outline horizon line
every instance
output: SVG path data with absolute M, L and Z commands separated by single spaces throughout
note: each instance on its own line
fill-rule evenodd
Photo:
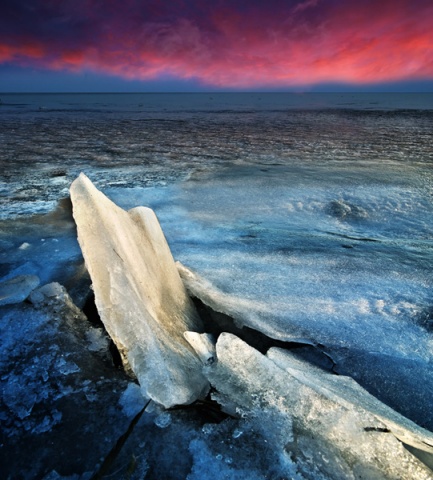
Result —
M 0 95 L 37 94 L 124 94 L 128 95 L 132 94 L 200 94 L 202 95 L 211 94 L 215 95 L 220 94 L 295 94 L 299 95 L 314 94 L 433 94 L 433 89 L 430 91 L 418 91 L 383 91 L 384 90 L 370 91 L 361 90 L 359 91 L 332 91 L 328 90 L 318 91 L 271 91 L 267 90 L 263 91 L 258 90 L 256 91 L 243 90 L 235 91 L 131 91 L 49 91 L 27 91 L 23 92 L 19 91 L 1 91 Z

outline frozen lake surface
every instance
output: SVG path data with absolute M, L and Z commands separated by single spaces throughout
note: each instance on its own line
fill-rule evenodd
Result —
M 57 280 L 69 289 L 82 258 L 67 203 L 57 201 L 68 196 L 69 183 L 83 170 L 99 189 L 124 209 L 145 205 L 155 210 L 175 258 L 209 282 L 207 293 L 241 324 L 256 330 L 277 341 L 314 343 L 334 361 L 334 372 L 350 375 L 378 398 L 423 427 L 433 431 L 433 380 L 431 374 L 433 355 L 433 94 L 200 94 L 60 95 L 2 95 L 0 114 L 1 211 L 0 270 L 2 280 L 23 274 L 39 275 L 42 284 Z

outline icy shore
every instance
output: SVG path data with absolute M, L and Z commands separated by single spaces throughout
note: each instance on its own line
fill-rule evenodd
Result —
M 1 337 L 2 424 L 0 461 L 7 478 L 79 479 L 96 478 L 162 478 L 295 479 L 386 478 L 429 479 L 433 477 L 433 434 L 399 414 L 363 389 L 353 379 L 336 373 L 364 368 L 371 358 L 367 353 L 319 343 L 314 337 L 287 324 L 285 338 L 278 323 L 268 324 L 269 312 L 260 312 L 260 305 L 240 299 L 178 263 L 177 270 L 156 218 L 150 210 L 122 211 L 82 176 L 72 188 L 72 198 L 80 243 L 91 279 L 100 320 L 95 310 L 86 270 L 76 264 L 71 289 L 73 300 L 62 286 L 53 283 L 39 287 L 35 278 L 7 277 L 2 284 L 6 292 L 14 288 L 19 294 L 2 308 Z M 213 388 L 205 399 L 208 382 Z M 114 348 L 105 328 L 119 348 Z M 398 375 L 388 378 L 398 385 Z

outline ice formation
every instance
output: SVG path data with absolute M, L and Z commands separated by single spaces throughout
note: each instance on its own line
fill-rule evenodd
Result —
M 212 335 L 206 333 L 200 334 L 196 332 L 184 332 L 184 337 L 188 342 L 194 349 L 199 357 L 205 365 L 212 364 L 215 360 L 216 356 L 215 347 L 215 342 Z
M 201 331 L 200 320 L 180 278 L 163 233 L 156 217 L 152 210 L 142 207 L 135 208 L 127 212 L 118 207 L 97 189 L 85 175 L 81 174 L 73 183 L 70 190 L 73 207 L 73 213 L 78 229 L 78 238 L 93 284 L 96 305 L 107 330 L 119 349 L 126 367 L 132 369 L 140 384 L 144 395 L 167 407 L 179 404 L 187 404 L 206 394 L 209 386 L 201 371 L 201 362 L 182 334 L 186 331 Z
M 232 430 L 230 441 L 236 443 L 243 437 L 246 441 L 246 453 L 258 442 L 266 443 L 266 453 L 251 470 L 247 465 L 237 465 L 228 452 L 218 453 L 213 461 L 213 452 L 218 450 L 209 436 L 191 433 L 189 447 L 193 460 L 189 478 L 195 478 L 203 472 L 203 460 L 208 457 L 206 471 L 219 470 L 218 462 L 223 461 L 228 478 L 260 477 L 267 459 L 272 459 L 276 476 L 289 474 L 294 478 L 352 478 L 387 479 L 404 477 L 410 479 L 430 479 L 433 460 L 433 435 L 391 409 L 364 390 L 352 379 L 326 372 L 286 350 L 271 347 L 266 356 L 231 333 L 223 332 L 216 345 L 211 335 L 205 333 L 186 291 L 220 313 L 231 316 L 236 322 L 235 328 L 246 326 L 260 328 L 263 321 L 259 302 L 252 310 L 251 300 L 242 300 L 218 289 L 210 282 L 178 263 L 177 269 L 156 217 L 150 209 L 139 207 L 126 212 L 115 205 L 96 189 L 86 177 L 81 175 L 70 188 L 80 244 L 94 285 L 96 304 L 107 329 L 138 378 L 144 393 L 165 407 L 183 403 L 190 403 L 205 393 L 210 382 L 215 390 L 212 396 L 233 419 L 214 431 Z M 171 429 L 176 415 L 164 411 L 154 418 L 154 424 L 161 430 Z M 315 344 L 295 329 L 287 333 L 286 341 Z M 272 326 L 268 325 L 264 333 L 272 334 Z
M 127 430 L 133 416 L 144 402 L 136 387 L 122 370 L 113 367 L 108 348 L 95 352 L 89 348 L 88 334 L 98 331 L 100 336 L 107 336 L 101 329 L 93 327 L 84 315 L 73 303 L 65 289 L 56 282 L 33 291 L 29 302 L 0 307 L 1 312 L 0 333 L 0 417 L 1 421 L 0 438 L 0 462 L 1 478 L 15 479 L 70 478 L 90 479 L 97 469 L 102 459 L 108 455 L 117 439 Z
M 395 459 L 394 478 L 426 477 L 425 466 L 416 474 L 416 463 L 407 450 L 432 469 L 430 436 L 387 408 L 385 404 L 433 432 L 433 381 L 432 240 L 433 236 L 431 187 L 432 95 L 267 95 L 136 95 L 12 96 L 2 106 L 0 137 L 4 180 L 1 184 L 0 282 L 22 275 L 37 275 L 44 288 L 33 290 L 26 301 L 0 306 L 0 470 L 5 478 L 83 479 L 90 478 L 199 480 L 213 478 L 244 479 L 343 480 L 357 478 L 387 477 L 377 464 Z M 212 394 L 233 416 L 227 416 L 209 399 L 168 411 L 152 402 L 135 425 L 131 424 L 146 403 L 139 386 L 113 365 L 111 340 L 98 323 L 68 199 L 56 206 L 58 198 L 68 196 L 68 187 L 82 170 L 123 210 L 145 204 L 156 212 L 174 256 L 195 273 L 181 268 L 181 274 L 202 315 L 205 329 L 217 336 L 223 331 L 240 336 L 242 348 L 220 350 L 228 342 L 225 334 L 219 339 L 219 360 L 209 337 L 189 325 L 185 336 L 219 389 Z M 131 295 L 118 291 L 114 299 L 130 310 Z M 71 305 L 64 289 L 50 282 L 60 282 L 90 321 Z M 121 269 L 121 260 L 105 253 L 106 263 Z M 129 236 L 131 229 L 119 221 L 118 235 Z M 115 460 L 104 476 L 101 468 L 108 456 Z M 149 351 L 145 353 L 155 366 L 164 363 Z M 216 382 L 221 368 L 234 375 Z M 313 368 L 308 360 L 340 375 Z M 92 243 L 95 255 L 106 239 Z M 112 454 L 127 432 L 126 444 Z M 266 380 L 257 379 L 262 364 Z M 284 378 L 284 396 L 277 380 Z M 300 409 L 309 402 L 316 410 Z M 90 220 L 102 219 L 98 211 Z M 208 305 L 215 311 L 205 316 Z
M 32 291 L 34 289 L 39 285 L 40 281 L 38 277 L 34 275 L 20 275 L 0 283 L 0 305 L 12 304 L 21 302 L 27 298 Z
M 287 457 L 288 464 L 295 461 L 301 473 L 308 478 L 346 478 L 393 479 L 397 478 L 416 479 L 431 479 L 431 471 L 408 451 L 396 437 L 410 439 L 419 446 L 423 445 L 424 452 L 428 455 L 433 451 L 433 436 L 393 413 L 389 415 L 387 407 L 381 406 L 373 400 L 370 404 L 368 393 L 358 394 L 362 389 L 347 385 L 345 379 L 315 384 L 324 376 L 277 351 L 266 357 L 233 335 L 222 333 L 216 345 L 217 362 L 206 368 L 208 378 L 218 392 L 215 397 L 227 411 L 253 420 L 254 425 L 264 433 L 268 443 L 281 453 L 281 462 Z

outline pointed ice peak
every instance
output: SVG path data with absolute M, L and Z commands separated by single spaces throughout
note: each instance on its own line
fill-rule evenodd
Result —
M 72 184 L 70 190 L 74 216 L 78 231 L 78 238 L 93 285 L 96 303 L 101 319 L 120 352 L 126 367 L 133 371 L 139 382 L 144 395 L 167 407 L 193 402 L 207 392 L 208 383 L 201 372 L 201 362 L 182 334 L 186 330 L 202 331 L 201 322 L 180 278 L 168 245 L 155 214 L 150 208 L 138 207 L 127 212 L 116 205 L 94 186 L 87 176 L 81 174 Z

